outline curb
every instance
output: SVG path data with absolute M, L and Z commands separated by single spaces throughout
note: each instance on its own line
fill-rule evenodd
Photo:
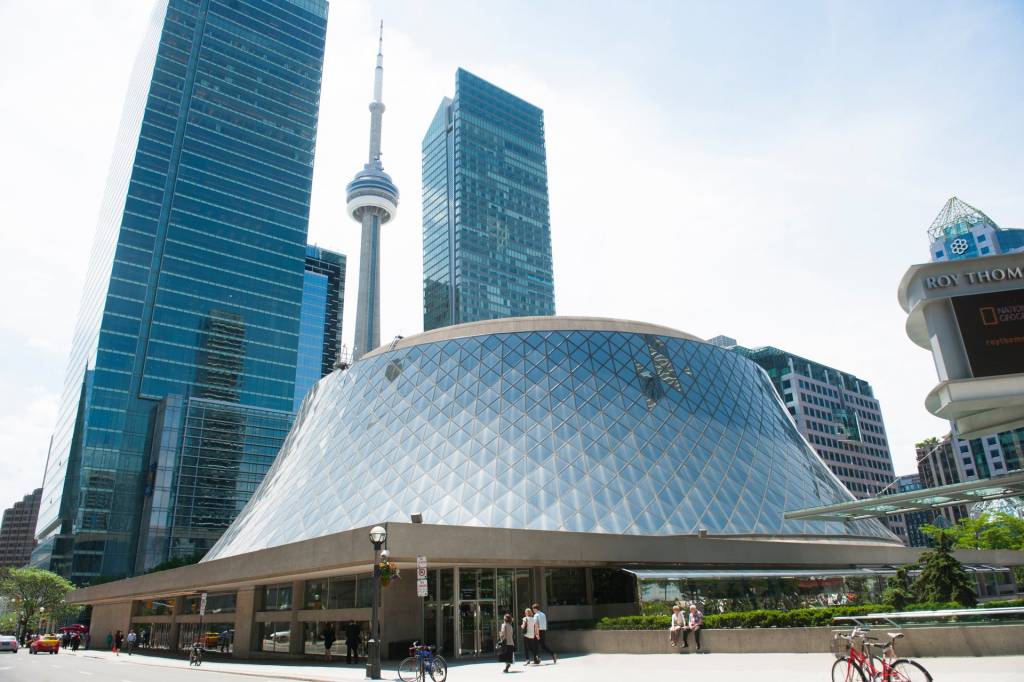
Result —
M 288 680 L 294 680 L 300 682 L 344 682 L 345 678 L 310 677 L 299 674 L 289 674 L 276 671 L 268 671 L 264 672 L 206 668 L 200 667 L 194 669 L 200 672 L 209 672 L 233 675 Z M 137 664 L 155 667 L 160 667 L 172 669 L 185 669 L 187 666 L 166 664 L 158 662 L 160 657 L 155 657 L 140 655 Z M 86 657 L 98 660 L 111 660 L 110 657 L 91 654 L 82 654 Z

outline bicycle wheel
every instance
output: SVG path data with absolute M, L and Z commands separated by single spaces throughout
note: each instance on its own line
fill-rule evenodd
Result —
M 866 676 L 872 681 L 880 681 L 883 679 L 884 671 L 885 670 L 883 660 L 879 656 L 871 655 L 869 658 L 870 667 L 863 667 L 862 669 Z
M 404 682 L 416 682 L 418 671 L 418 663 L 416 657 L 406 657 L 400 664 L 398 670 L 399 678 Z
M 430 677 L 435 682 L 445 682 L 447 674 L 447 665 L 445 659 L 440 656 L 434 656 L 430 669 Z
M 869 682 L 858 663 L 846 657 L 836 660 L 832 668 L 832 682 Z
M 892 664 L 891 682 L 932 682 L 932 677 L 928 671 L 919 663 L 915 661 L 907 659 L 899 659 Z

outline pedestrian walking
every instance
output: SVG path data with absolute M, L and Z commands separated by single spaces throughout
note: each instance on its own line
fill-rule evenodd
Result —
M 336 638 L 335 630 L 332 623 L 328 622 L 325 626 L 323 633 L 323 637 L 325 650 L 325 658 L 326 662 L 331 662 L 332 651 L 331 650 Z
M 138 640 L 138 634 L 132 629 L 127 636 L 127 643 L 126 650 L 129 656 L 131 656 L 134 648 Z
M 669 631 L 670 637 L 670 642 L 672 647 L 677 647 L 680 635 L 686 626 L 686 622 L 685 617 L 680 606 L 677 604 L 672 607 L 672 612 Z
M 529 665 L 531 662 L 536 665 L 540 663 L 537 651 L 537 643 L 539 636 L 539 632 L 532 608 L 526 608 L 521 623 L 521 628 L 524 638 L 524 644 L 526 661 L 524 665 Z
M 513 662 L 514 658 L 515 640 L 514 630 L 512 625 L 513 619 L 511 613 L 505 613 L 499 632 L 498 643 L 500 647 L 499 657 L 499 661 L 505 663 L 502 673 L 508 673 L 510 666 Z
M 113 637 L 113 651 L 118 657 L 124 641 L 124 636 L 121 630 L 117 630 Z
M 72 652 L 77 652 L 79 648 L 81 641 L 81 636 L 76 632 L 71 635 L 71 648 Z
M 143 629 L 140 634 L 140 646 L 148 648 L 149 642 L 149 630 Z
M 539 663 L 539 651 L 542 650 L 552 657 L 552 663 L 557 663 L 557 656 L 548 646 L 546 642 L 546 633 L 548 628 L 548 624 L 546 619 L 546 615 L 541 609 L 539 604 L 533 604 L 532 607 L 537 624 L 539 633 L 536 649 L 538 656 L 537 662 Z
M 354 658 L 357 664 L 359 659 L 358 649 L 361 638 L 361 631 L 359 625 L 352 619 L 345 628 L 346 642 L 346 664 L 351 664 Z
M 693 602 L 689 607 L 689 622 L 687 628 L 683 630 L 683 648 L 688 648 L 688 634 L 693 631 L 697 652 L 701 651 L 701 632 L 703 625 L 703 614 Z

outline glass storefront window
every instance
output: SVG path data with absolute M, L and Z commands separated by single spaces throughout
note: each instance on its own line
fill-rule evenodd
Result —
M 355 606 L 358 608 L 372 608 L 373 604 L 373 600 L 374 580 L 372 575 L 369 574 L 358 577 L 357 581 L 356 602 Z
M 441 574 L 440 583 L 441 587 L 440 592 L 441 592 L 440 597 L 442 601 L 450 601 L 453 599 L 454 583 L 454 576 L 453 569 L 442 569 Z
M 269 652 L 276 652 L 287 653 L 289 650 L 290 636 L 290 626 L 288 622 L 263 622 L 258 624 L 259 650 Z
M 788 609 L 821 607 L 850 604 L 871 603 L 879 599 L 885 583 L 885 577 L 841 576 L 786 578 L 765 577 L 739 578 L 725 576 L 718 578 L 684 579 L 639 579 L 641 606 L 643 613 L 668 613 L 674 603 L 698 603 L 706 614 L 763 609 Z
M 325 648 L 324 633 L 329 623 L 334 629 L 334 642 L 331 648 L 332 657 L 344 657 L 347 653 L 346 631 L 350 621 L 337 621 L 333 622 L 317 621 L 303 622 L 303 653 L 307 655 L 320 656 L 325 656 Z M 357 644 L 359 656 L 365 656 L 365 646 L 362 635 L 369 630 L 369 622 L 356 622 L 361 634 Z
M 479 576 L 478 581 L 479 599 L 495 599 L 495 573 L 493 569 L 483 569 L 478 572 Z
M 138 646 L 142 648 L 162 649 L 165 650 L 170 648 L 170 623 L 135 623 L 134 628 L 138 635 Z
M 291 609 L 292 599 L 292 588 L 290 584 L 282 584 L 278 585 L 269 585 L 264 587 L 263 611 L 286 610 Z
M 183 623 L 179 624 L 179 634 L 177 648 L 182 651 L 190 648 L 193 642 L 198 641 L 204 649 L 229 653 L 233 652 L 234 629 L 234 623 Z
M 156 616 L 171 615 L 176 601 L 175 598 L 169 597 L 156 600 L 148 600 L 136 602 L 135 607 L 135 616 Z
M 632 603 L 636 602 L 635 578 L 630 574 L 614 569 L 592 568 L 593 600 L 595 604 L 617 604 Z
M 224 593 L 220 594 L 208 594 L 207 599 L 206 614 L 223 613 L 234 613 L 235 609 L 236 597 L 236 593 Z M 195 614 L 199 614 L 201 606 L 201 595 L 185 597 L 184 609 L 184 613 Z
M 586 605 L 586 585 L 585 570 L 577 568 L 559 568 L 553 569 L 549 568 L 545 570 L 548 605 Z
M 335 609 L 340 608 L 351 608 L 355 605 L 356 585 L 356 580 L 353 576 L 344 578 L 332 578 L 329 582 L 329 596 L 328 600 L 329 608 Z
M 461 600 L 473 600 L 477 599 L 478 578 L 480 571 L 477 569 L 459 569 L 459 596 Z
M 312 580 L 306 582 L 304 606 L 305 609 L 323 609 L 327 608 L 328 602 L 328 582 L 325 580 Z

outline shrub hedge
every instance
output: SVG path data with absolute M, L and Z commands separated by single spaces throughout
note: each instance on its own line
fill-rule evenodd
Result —
M 884 604 L 865 604 L 861 605 L 795 609 L 787 611 L 773 610 L 758 610 L 704 615 L 705 628 L 752 628 L 817 627 L 831 625 L 833 617 L 863 615 L 876 612 L 893 611 L 893 606 Z M 652 630 L 669 629 L 670 615 L 656 615 L 606 617 L 599 620 L 595 627 L 602 630 Z M 909 604 L 903 611 L 917 611 L 962 608 L 955 602 L 939 603 L 935 602 Z M 986 607 L 1024 606 L 1024 600 L 1007 600 L 999 602 L 989 602 Z

